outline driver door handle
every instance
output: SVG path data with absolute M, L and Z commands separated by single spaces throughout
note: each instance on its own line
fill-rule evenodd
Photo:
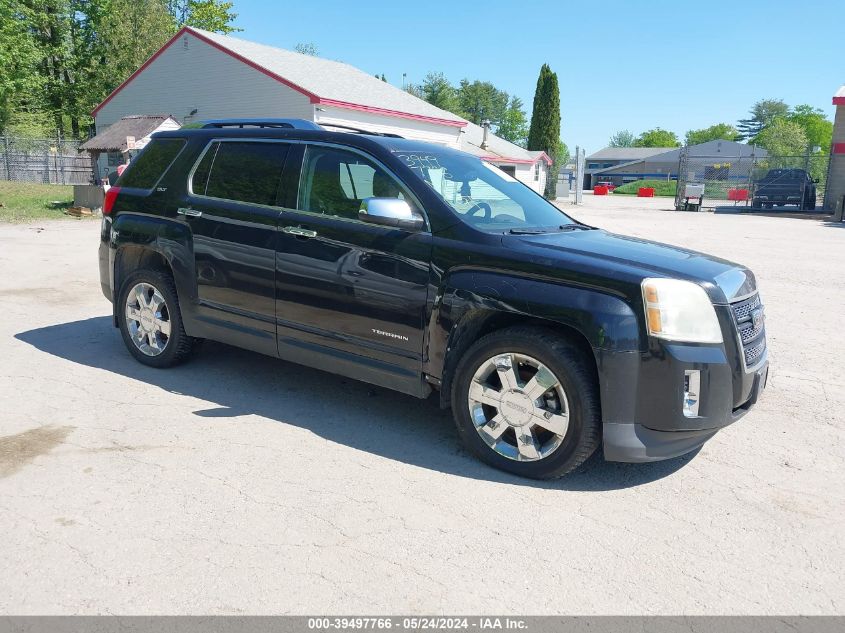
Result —
M 309 238 L 313 238 L 317 236 L 317 232 L 313 230 L 300 227 L 292 226 L 287 226 L 282 228 L 282 231 L 287 234 L 293 235 L 299 237 Z

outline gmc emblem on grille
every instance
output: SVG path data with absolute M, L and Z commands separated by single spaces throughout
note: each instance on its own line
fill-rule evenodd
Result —
M 751 312 L 752 322 L 753 328 L 757 329 L 762 326 L 764 319 L 764 313 L 762 308 L 758 308 Z

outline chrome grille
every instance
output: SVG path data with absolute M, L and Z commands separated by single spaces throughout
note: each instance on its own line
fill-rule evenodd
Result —
M 750 321 L 750 312 L 761 305 L 761 301 L 758 293 L 753 296 L 732 305 L 735 317 L 738 323 L 746 321 Z
M 747 366 L 753 366 L 765 350 L 766 348 L 766 343 L 765 339 L 759 340 L 759 342 L 744 348 L 746 363 Z
M 765 325 L 764 319 L 755 328 L 754 321 L 754 314 L 756 310 L 764 310 L 758 293 L 750 297 L 731 305 L 736 326 L 741 340 L 746 368 L 754 366 L 766 350 Z
M 757 338 L 758 335 L 763 331 L 764 325 L 760 324 L 756 329 L 750 321 L 739 326 L 739 331 L 743 345 Z

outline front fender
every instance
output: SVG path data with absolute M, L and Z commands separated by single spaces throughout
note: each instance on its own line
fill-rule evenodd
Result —
M 456 347 L 457 339 L 475 338 L 473 332 L 481 329 L 475 324 L 491 315 L 508 315 L 519 318 L 544 320 L 551 325 L 560 324 L 579 332 L 597 355 L 602 351 L 636 351 L 640 349 L 641 336 L 636 315 L 630 305 L 620 297 L 591 289 L 549 280 L 535 279 L 489 271 L 474 271 L 464 270 L 449 274 L 445 279 L 439 292 L 429 325 L 430 336 L 425 371 L 431 377 L 442 380 L 446 372 L 448 355 Z

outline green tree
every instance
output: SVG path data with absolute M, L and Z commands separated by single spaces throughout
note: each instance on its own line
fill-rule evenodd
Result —
M 308 42 L 306 43 L 297 43 L 294 47 L 294 51 L 301 54 L 312 56 L 319 56 L 319 52 L 315 44 Z
M 457 114 L 480 126 L 485 120 L 489 120 L 494 127 L 498 128 L 504 119 L 510 101 L 508 93 L 498 89 L 491 83 L 477 80 L 471 82 L 467 79 L 462 79 L 456 93 L 457 105 Z
M 560 105 L 560 95 L 557 75 L 551 69 L 547 64 L 543 64 L 540 70 L 535 91 L 532 116 L 528 135 L 527 148 L 533 151 L 544 151 L 556 164 L 560 145 L 560 128 L 561 124 Z M 556 178 L 552 175 L 557 174 L 553 169 L 546 182 L 546 196 L 552 198 L 555 194 Z
M 809 144 L 807 135 L 800 124 L 782 117 L 778 117 L 768 124 L 755 138 L 755 144 L 764 148 L 773 156 L 803 156 Z
M 113 0 L 112 9 L 104 21 L 105 51 L 99 73 L 101 88 L 92 95 L 93 105 L 98 103 L 156 52 L 177 30 L 176 22 L 163 0 Z
M 633 133 L 626 129 L 627 130 L 621 130 L 612 135 L 609 140 L 609 147 L 633 147 L 636 141 L 636 137 Z
M 559 141 L 557 156 L 560 161 L 562 167 L 569 160 L 571 156 L 569 151 L 568 146 L 563 140 Z
M 657 127 L 640 134 L 635 141 L 634 146 L 637 147 L 679 147 L 680 143 L 676 134 L 673 132 Z
M 789 109 L 788 105 L 783 101 L 779 99 L 765 99 L 756 102 L 750 112 L 749 118 L 739 120 L 737 127 L 739 133 L 743 140 L 752 141 L 765 127 L 773 122 L 776 118 L 787 116 Z
M 232 12 L 233 2 L 218 0 L 167 0 L 167 7 L 169 12 L 173 17 L 178 27 L 185 25 L 213 32 L 226 34 L 243 30 L 232 26 L 232 22 L 237 18 L 237 14 Z
M 518 97 L 513 96 L 502 120 L 495 133 L 502 138 L 523 147 L 527 145 L 528 125 L 527 118 L 522 101 Z
M 66 0 L 21 0 L 20 5 L 27 10 L 30 21 L 28 26 L 32 37 L 32 42 L 37 51 L 37 71 L 40 76 L 42 93 L 39 97 L 44 113 L 52 122 L 52 130 L 64 133 L 64 116 L 67 93 L 66 80 L 70 79 L 66 63 L 70 52 L 68 47 L 70 16 L 70 3 Z
M 785 118 L 787 120 L 800 125 L 806 136 L 809 147 L 818 146 L 821 154 L 828 155 L 832 141 L 833 123 L 827 118 L 822 110 L 808 105 L 799 105 L 794 107 L 791 111 Z
M 422 83 L 418 85 L 409 85 L 406 90 L 433 105 L 442 109 L 455 113 L 458 111 L 457 94 L 456 90 L 450 83 L 442 72 L 429 72 L 424 78 Z
M 25 126 L 28 130 L 33 124 L 43 126 L 49 117 L 44 111 L 43 94 L 43 76 L 36 70 L 41 60 L 37 44 L 28 25 L 32 23 L 32 10 L 17 0 L 0 3 L 0 88 L 0 132 L 16 126 Z
M 734 126 L 726 123 L 718 123 L 702 129 L 686 131 L 685 140 L 685 145 L 695 145 L 715 140 L 740 141 L 742 137 Z

